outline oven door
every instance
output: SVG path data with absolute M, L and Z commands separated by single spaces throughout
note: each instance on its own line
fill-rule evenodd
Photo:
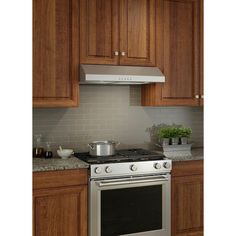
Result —
M 115 179 L 91 180 L 90 183 L 90 190 L 89 194 L 90 198 L 89 207 L 89 236 L 116 236 L 120 235 L 139 236 L 170 236 L 170 178 L 171 178 L 169 174 L 140 177 L 131 177 Z

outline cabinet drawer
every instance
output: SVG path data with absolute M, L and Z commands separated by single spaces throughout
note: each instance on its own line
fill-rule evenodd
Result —
M 180 161 L 172 162 L 172 177 L 178 176 L 195 175 L 202 175 L 203 173 L 203 160 L 197 160 L 195 161 Z
M 87 169 L 77 169 L 75 170 L 64 170 L 56 171 L 38 172 L 34 172 L 33 175 L 33 189 L 37 189 L 55 187 L 60 187 L 71 186 L 87 184 L 88 180 L 87 179 Z

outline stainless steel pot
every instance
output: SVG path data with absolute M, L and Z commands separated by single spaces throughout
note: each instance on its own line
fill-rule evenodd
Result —
M 111 141 L 107 140 L 109 141 L 95 141 L 88 144 L 89 150 L 89 154 L 92 156 L 110 156 L 115 155 L 115 150 L 117 145 L 118 147 L 119 143 L 120 142 Z

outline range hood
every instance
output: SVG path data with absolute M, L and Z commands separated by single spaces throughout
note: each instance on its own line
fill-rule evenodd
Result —
M 125 85 L 132 84 L 143 84 L 161 82 L 165 82 L 165 77 L 160 70 L 156 67 L 146 67 L 126 66 L 122 66 L 100 65 L 88 65 L 82 64 L 80 71 L 80 84 L 116 84 L 121 85 L 121 84 Z

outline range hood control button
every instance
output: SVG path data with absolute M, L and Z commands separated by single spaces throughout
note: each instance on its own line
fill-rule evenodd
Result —
M 130 167 L 131 171 L 137 171 L 137 166 L 135 165 L 131 165 Z
M 155 169 L 160 169 L 161 168 L 161 164 L 159 163 L 155 163 L 154 166 Z
M 112 172 L 112 168 L 109 166 L 108 165 L 105 169 L 106 174 L 107 173 L 111 173 Z
M 164 162 L 163 165 L 164 168 L 169 169 L 171 166 L 169 162 Z
M 100 174 L 102 170 L 101 167 L 96 167 L 94 170 L 94 171 L 96 174 Z

